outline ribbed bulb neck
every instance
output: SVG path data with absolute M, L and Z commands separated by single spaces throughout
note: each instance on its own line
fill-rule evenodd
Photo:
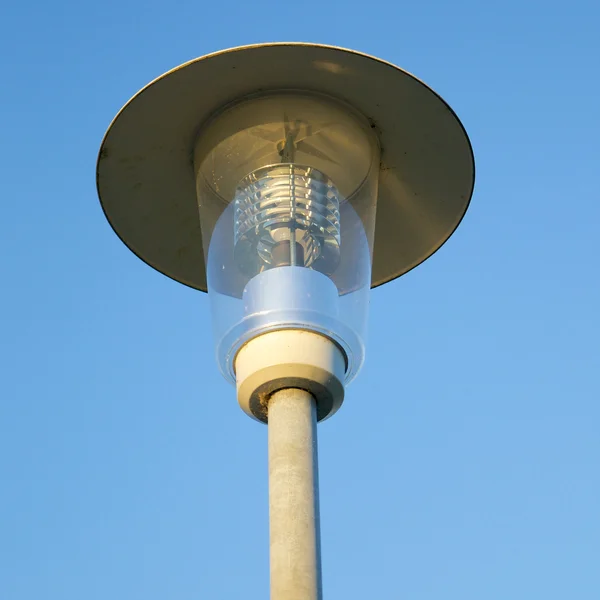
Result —
M 243 179 L 237 187 L 235 198 L 234 239 L 237 260 L 243 270 L 259 272 L 265 269 L 281 266 L 300 266 L 317 268 L 316 261 L 331 263 L 322 267 L 334 267 L 339 262 L 340 244 L 340 195 L 333 182 L 323 173 L 313 168 L 289 163 L 260 168 Z

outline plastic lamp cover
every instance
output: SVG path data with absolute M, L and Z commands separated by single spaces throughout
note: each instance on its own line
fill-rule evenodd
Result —
M 355 377 L 363 363 L 370 285 L 380 154 L 378 140 L 368 121 L 347 105 L 326 96 L 307 92 L 283 91 L 244 99 L 223 109 L 200 129 L 194 152 L 197 193 L 216 348 L 217 361 L 224 376 L 235 383 L 234 358 L 241 346 L 254 337 L 273 330 L 294 328 L 314 331 L 330 338 L 343 350 L 347 360 L 346 383 Z

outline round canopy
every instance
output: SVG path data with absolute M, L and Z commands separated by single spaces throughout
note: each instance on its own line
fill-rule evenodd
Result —
M 474 159 L 468 136 L 452 109 L 432 90 L 410 74 L 389 63 L 358 52 L 322 45 L 295 43 L 271 43 L 235 48 L 204 56 L 169 71 L 142 89 L 121 109 L 104 136 L 97 164 L 97 188 L 104 213 L 119 238 L 142 260 L 170 278 L 202 291 L 208 291 L 193 168 L 193 149 L 199 129 L 217 111 L 233 101 L 258 92 L 291 89 L 320 92 L 345 101 L 367 117 L 378 136 L 382 147 L 372 274 L 372 288 L 404 274 L 432 255 L 453 233 L 467 210 L 474 187 Z

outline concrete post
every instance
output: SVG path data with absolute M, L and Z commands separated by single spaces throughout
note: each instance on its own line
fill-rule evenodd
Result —
M 322 600 L 318 487 L 316 404 L 311 394 L 303 390 L 290 388 L 275 392 L 269 400 L 268 413 L 269 482 L 271 600 Z

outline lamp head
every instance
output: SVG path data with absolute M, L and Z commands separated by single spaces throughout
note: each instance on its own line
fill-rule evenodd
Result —
M 235 48 L 196 59 L 161 76 L 132 98 L 115 118 L 103 141 L 97 168 L 98 191 L 105 214 L 117 234 L 140 258 L 169 277 L 210 294 L 218 362 L 225 377 L 240 384 L 240 371 L 247 380 L 263 368 L 271 380 L 293 380 L 293 369 L 280 377 L 264 365 L 241 365 L 242 349 L 265 334 L 289 331 L 309 332 L 329 341 L 331 354 L 326 372 L 342 386 L 355 376 L 363 363 L 369 289 L 402 275 L 433 254 L 454 232 L 469 205 L 474 183 L 474 160 L 469 140 L 459 120 L 444 101 L 415 77 L 388 63 L 357 52 L 313 44 L 283 43 Z M 275 391 L 252 383 L 244 409 L 259 419 L 257 389 Z M 280 334 L 274 348 L 261 347 L 262 354 L 277 356 L 290 341 L 289 334 Z M 341 402 L 338 386 L 322 404 L 331 407 L 321 417 L 330 415 Z M 293 351 L 288 360 L 301 361 Z

